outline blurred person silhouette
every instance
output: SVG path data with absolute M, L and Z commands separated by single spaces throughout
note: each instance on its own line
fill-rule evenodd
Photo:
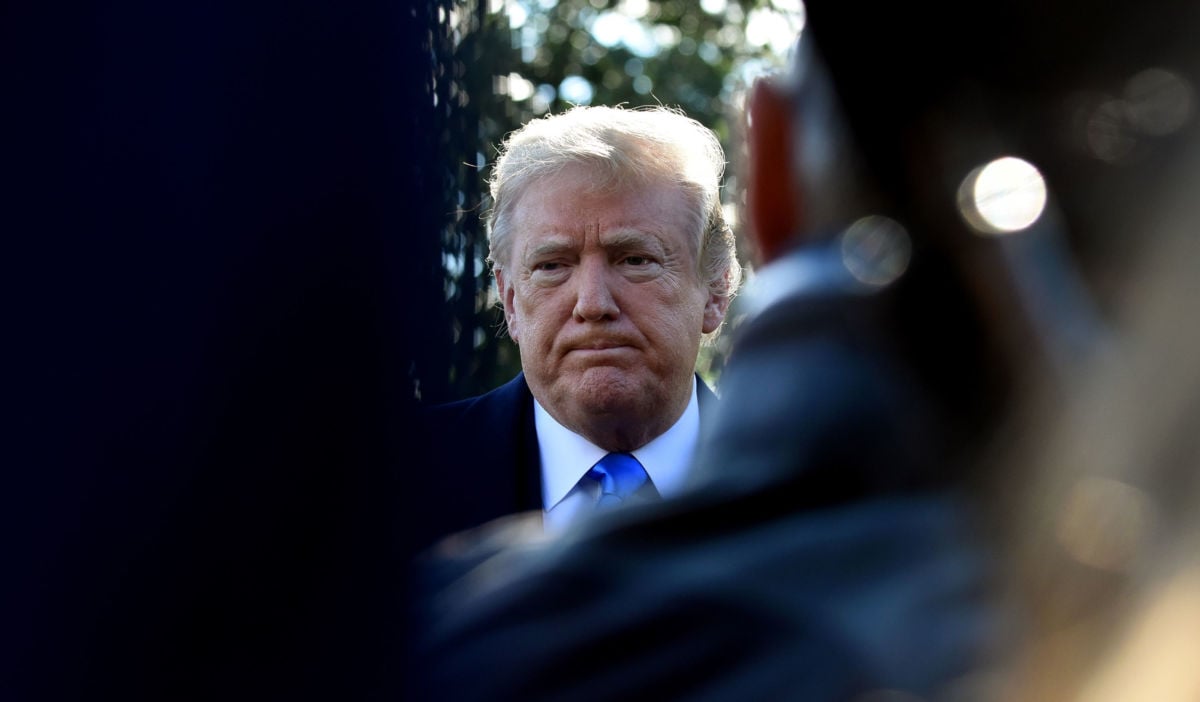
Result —
M 1095 365 L 1110 364 L 1121 339 L 1103 319 L 1128 288 L 1120 266 L 1131 250 L 1121 232 L 1148 222 L 1193 130 L 1195 62 L 1185 33 L 1163 37 L 1156 28 L 1194 25 L 1195 10 L 1182 3 L 1077 10 L 1055 3 L 949 8 L 922 14 L 900 4 L 809 2 L 808 21 L 787 78 L 758 82 L 748 99 L 746 212 L 762 267 L 744 294 L 719 408 L 705 428 L 690 491 L 674 501 L 640 506 L 594 521 L 547 545 L 515 541 L 504 532 L 466 552 L 444 549 L 428 562 L 424 642 L 430 690 L 452 699 L 699 699 L 1046 698 L 1084 679 L 1088 646 L 1061 644 L 1070 624 L 1068 595 L 1041 608 L 1027 577 L 1048 564 L 1037 548 L 1009 549 L 1010 539 L 1044 547 L 1033 489 L 1060 468 L 1048 454 L 1001 451 L 1039 420 L 1077 450 L 1090 439 L 1026 409 L 1034 396 L 1050 409 L 1073 395 Z M 1044 650 L 1073 665 L 1057 687 L 1046 686 L 1036 663 Z M 1122 504 L 1103 489 L 1072 498 L 1094 505 Z
M 683 487 L 704 414 L 716 407 L 716 398 L 694 371 L 701 343 L 717 334 L 741 277 L 732 233 L 724 221 L 719 190 L 726 162 L 714 132 L 668 107 L 633 109 L 583 106 L 530 122 L 506 138 L 491 178 L 492 207 L 489 216 L 489 252 L 508 333 L 518 346 L 523 370 L 512 381 L 484 395 L 430 408 L 423 432 L 435 470 L 419 472 L 414 490 L 430 507 L 412 523 L 424 542 L 518 512 L 541 518 L 552 532 L 595 510 L 597 503 L 671 497 Z

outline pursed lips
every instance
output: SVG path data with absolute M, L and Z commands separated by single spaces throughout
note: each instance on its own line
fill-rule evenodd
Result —
M 594 353 L 624 349 L 633 349 L 632 345 L 621 340 L 607 339 L 601 339 L 576 343 L 568 345 L 568 353 L 575 352 L 589 352 Z

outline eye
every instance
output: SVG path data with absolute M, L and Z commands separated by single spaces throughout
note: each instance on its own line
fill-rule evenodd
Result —
M 648 257 L 635 255 L 633 256 L 628 256 L 623 259 L 623 262 L 628 265 L 635 266 L 643 266 L 653 262 Z
M 538 271 L 548 272 L 557 270 L 561 268 L 563 264 L 556 262 L 542 262 L 534 265 L 533 270 Z

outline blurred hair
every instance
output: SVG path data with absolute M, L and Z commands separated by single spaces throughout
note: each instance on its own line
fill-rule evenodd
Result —
M 845 116 L 827 69 L 811 41 L 802 36 L 793 47 L 790 70 L 774 77 L 773 82 L 789 95 L 794 113 L 791 136 L 793 140 L 792 167 L 803 186 L 804 229 L 809 233 L 820 232 L 829 235 L 841 230 L 853 219 L 876 208 L 876 195 L 861 162 L 862 158 L 847 129 Z
M 693 204 L 699 274 L 712 293 L 729 298 L 735 294 L 742 277 L 732 232 L 724 220 L 720 192 L 725 163 L 723 151 L 713 132 L 680 112 L 663 106 L 634 109 L 602 106 L 578 106 L 560 114 L 534 120 L 506 137 L 489 183 L 493 203 L 488 218 L 490 259 L 494 268 L 503 269 L 509 264 L 514 210 L 526 190 L 571 164 L 587 165 L 596 190 L 616 190 L 663 180 L 680 188 Z

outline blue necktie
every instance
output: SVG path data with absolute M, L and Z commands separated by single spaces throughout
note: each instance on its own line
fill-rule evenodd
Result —
M 640 497 L 657 497 L 658 494 L 644 468 L 630 453 L 609 453 L 591 468 L 585 476 L 599 486 L 599 496 L 595 506 L 600 511 L 623 503 L 636 494 Z

